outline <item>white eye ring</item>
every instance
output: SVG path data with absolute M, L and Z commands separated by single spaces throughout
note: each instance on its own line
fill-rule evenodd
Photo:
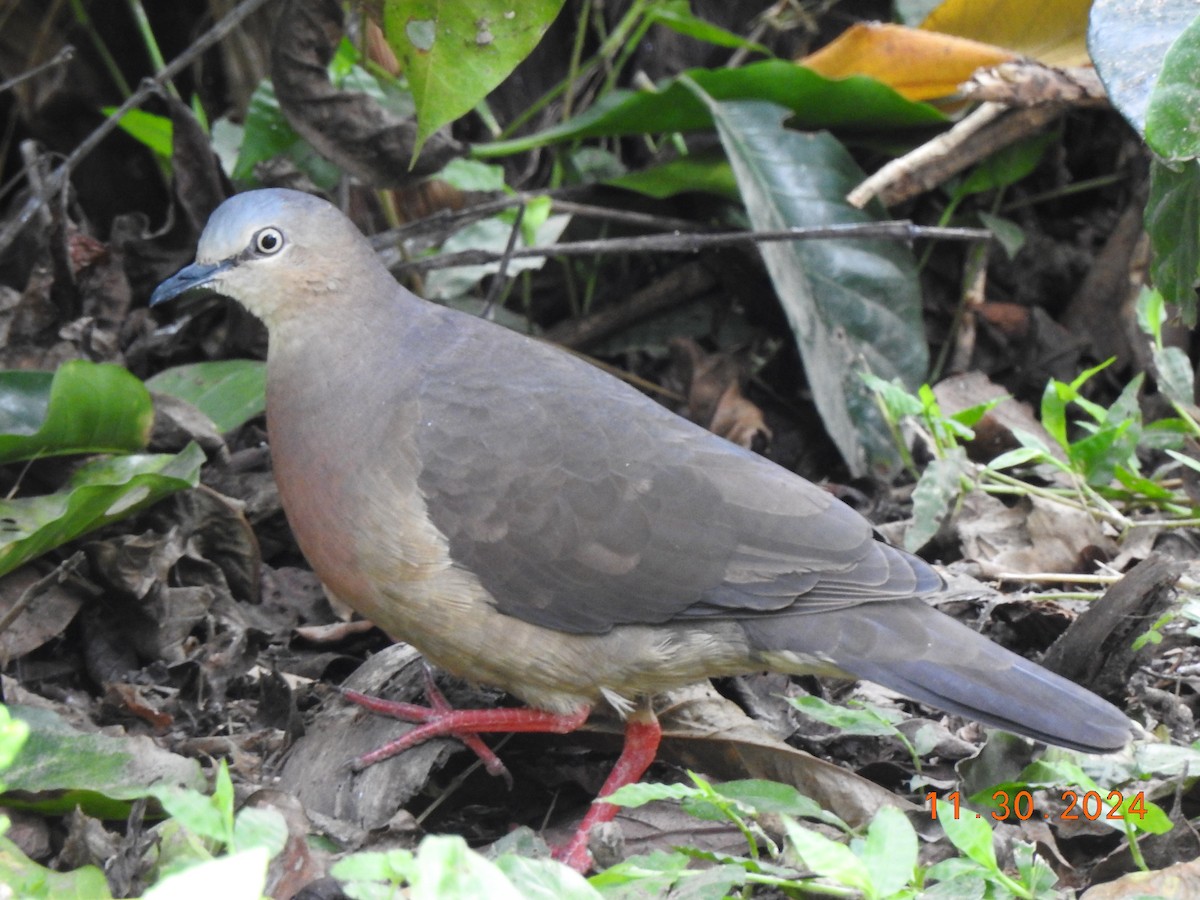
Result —
M 284 245 L 283 235 L 279 230 L 273 227 L 268 227 L 260 230 L 253 237 L 252 245 L 255 251 L 262 255 L 272 255 L 278 252 Z

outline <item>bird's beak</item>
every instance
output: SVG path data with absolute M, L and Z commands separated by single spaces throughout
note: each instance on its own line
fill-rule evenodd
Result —
M 197 297 L 213 291 L 211 283 L 217 275 L 226 270 L 233 264 L 234 260 L 225 260 L 220 262 L 211 264 L 194 263 L 182 269 L 173 276 L 161 283 L 154 291 L 148 304 L 152 307 L 164 303 L 185 294 L 192 294 Z

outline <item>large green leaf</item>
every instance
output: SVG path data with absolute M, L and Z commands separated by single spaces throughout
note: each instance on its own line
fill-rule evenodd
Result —
M 28 738 L 5 775 L 6 790 L 20 792 L 20 799 L 6 798 L 4 804 L 37 809 L 44 812 L 66 812 L 81 804 L 93 814 L 108 817 L 125 817 L 129 800 L 153 796 L 167 784 L 201 790 L 207 783 L 197 762 L 162 749 L 146 736 L 116 737 L 77 731 L 58 715 L 48 710 L 32 707 L 9 706 L 14 719 L 25 722 L 29 729 Z
M 680 157 L 650 168 L 624 174 L 605 180 L 605 184 L 631 190 L 658 199 L 663 199 L 687 192 L 702 192 L 714 194 L 736 201 L 740 196 L 729 162 L 718 149 L 711 152 L 704 151 Z
M 1155 286 L 1169 302 L 1179 305 L 1185 322 L 1194 326 L 1196 319 L 1196 285 L 1200 275 L 1200 161 L 1193 160 L 1171 166 L 1156 160 L 1151 164 L 1151 181 L 1145 216 L 1145 225 L 1152 245 L 1151 273 Z
M 564 0 L 524 0 L 520 4 L 505 0 L 474 0 L 470 4 L 449 0 L 384 0 L 384 31 L 389 44 L 400 60 L 414 97 L 419 131 L 414 159 L 424 141 L 440 127 L 470 111 L 528 56 L 559 12 Z
M 1145 137 L 1148 145 L 1161 156 L 1169 160 L 1180 161 L 1193 160 L 1200 156 L 1200 65 L 1200 12 L 1178 37 L 1167 52 L 1158 80 L 1151 95 L 1146 115 Z
M 1198 15 L 1196 0 L 1095 0 L 1089 16 L 1088 47 L 1090 55 L 1112 103 L 1141 135 L 1147 130 L 1147 110 L 1169 50 Z M 1194 79 L 1194 70 L 1181 74 Z
M 123 518 L 174 492 L 197 485 L 204 454 L 196 445 L 190 444 L 177 455 L 129 455 L 96 461 L 77 470 L 66 488 L 50 495 L 0 500 L 0 576 L 26 562 L 87 532 Z
M 221 432 L 226 432 L 238 427 L 265 410 L 266 364 L 255 360 L 221 360 L 183 365 L 164 370 L 146 381 L 146 386 L 152 390 L 182 399 L 190 403 L 210 418 Z
M 788 61 L 770 60 L 733 69 L 694 69 L 685 74 L 711 97 L 722 101 L 746 99 L 766 100 L 787 108 L 796 118 L 797 127 L 805 129 L 832 128 L 849 131 L 890 130 L 898 128 L 943 124 L 945 117 L 930 105 L 906 100 L 888 86 L 862 75 L 834 81 Z M 660 82 L 655 91 L 611 91 L 585 112 L 560 125 L 531 136 L 472 147 L 474 155 L 484 157 L 507 155 L 554 143 L 592 137 L 606 137 L 699 130 L 712 126 L 712 115 L 707 106 L 684 85 L 685 76 Z
M 860 474 L 869 468 L 885 472 L 898 464 L 896 448 L 862 374 L 866 372 L 916 388 L 927 373 L 927 351 L 921 317 L 921 298 L 915 263 L 909 248 L 900 243 L 876 240 L 821 240 L 768 243 L 759 247 L 803 359 L 814 399 L 828 432 L 853 473 Z M 828 134 L 804 134 L 782 127 L 788 110 L 760 101 L 719 102 L 696 90 L 709 106 L 736 176 L 751 221 L 757 230 L 871 222 L 878 217 L 845 202 L 846 193 L 864 177 L 844 147 Z
M 1096 0 L 1090 17 L 1089 48 L 1099 74 L 1115 107 L 1120 111 L 1160 158 L 1152 162 L 1150 191 L 1144 220 L 1152 244 L 1151 277 L 1156 287 L 1167 300 L 1179 306 L 1185 323 L 1196 323 L 1196 286 L 1200 278 L 1200 183 L 1200 83 L 1195 75 L 1200 61 L 1200 18 L 1195 0 Z
M 0 882 L 6 890 L 7 896 L 25 898 L 31 900 L 111 900 L 112 895 L 103 871 L 94 865 L 84 866 L 68 872 L 59 872 L 45 867 L 30 859 L 17 844 L 4 837 L 0 837 Z
M 86 453 L 130 452 L 145 448 L 153 422 L 153 408 L 148 391 L 138 379 L 120 366 L 77 360 L 64 363 L 56 372 L 0 371 L 0 464 L 44 456 Z
M 231 177 L 236 182 L 244 184 L 257 184 L 255 169 L 258 164 L 280 157 L 288 158 L 319 187 L 331 190 L 339 181 L 342 173 L 336 166 L 320 156 L 312 146 L 295 132 L 280 108 L 272 83 L 265 79 L 257 87 L 251 97 L 242 134 L 242 141 Z

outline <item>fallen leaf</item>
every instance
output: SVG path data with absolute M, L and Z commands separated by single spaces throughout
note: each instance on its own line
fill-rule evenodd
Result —
M 979 41 L 1007 49 L 1050 65 L 1063 67 L 1084 65 L 1090 62 L 1086 44 L 1086 29 L 1092 0 L 947 0 L 932 11 L 922 24 L 922 29 Z
M 959 85 L 969 80 L 977 69 L 999 65 L 1015 58 L 1009 50 L 970 39 L 892 24 L 860 23 L 849 28 L 828 45 L 800 60 L 800 64 L 828 78 L 843 78 L 855 75 L 869 76 L 891 87 L 908 100 L 918 101 L 951 96 L 957 93 Z

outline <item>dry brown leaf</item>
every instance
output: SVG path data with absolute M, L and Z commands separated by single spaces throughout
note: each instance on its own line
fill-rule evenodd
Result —
M 735 355 L 723 352 L 708 354 L 691 338 L 676 338 L 669 341 L 672 363 L 678 377 L 686 386 L 687 405 L 685 414 L 690 420 L 747 449 L 755 449 L 755 445 L 769 442 L 773 434 L 766 424 L 762 410 L 742 394 L 743 367 Z
M 1097 553 L 1110 559 L 1116 551 L 1115 541 L 1103 532 L 1101 525 L 1090 514 L 1035 496 L 1024 497 L 1012 508 L 984 492 L 976 491 L 965 496 L 955 523 L 962 545 L 964 557 L 977 562 L 986 577 L 996 578 L 1009 573 L 1059 572 L 1067 573 L 1083 571 L 1088 560 L 1096 558 Z
M 1020 446 L 1013 432 L 1019 430 L 1040 437 L 1056 458 L 1065 460 L 1065 454 L 1034 414 L 1029 405 L 1013 398 L 1006 389 L 992 381 L 982 372 L 972 371 L 950 376 L 934 386 L 934 394 L 944 415 L 953 415 L 975 406 L 999 399 L 999 403 L 986 413 L 973 427 L 975 438 L 966 445 L 972 459 L 987 463 L 1002 453 Z
M 1126 898 L 1153 897 L 1163 900 L 1189 900 L 1200 895 L 1200 860 L 1194 859 L 1154 871 L 1142 871 L 1130 873 L 1111 882 L 1093 887 L 1082 894 L 1080 900 L 1122 900 Z
M 663 695 L 656 704 L 664 732 L 660 757 L 723 780 L 746 778 L 767 779 L 789 784 L 853 826 L 867 824 L 882 806 L 895 806 L 905 811 L 916 807 L 875 783 L 838 766 L 808 754 L 772 736 L 746 715 L 740 707 L 718 694 L 709 683 L 705 682 Z
M 978 68 L 995 66 L 1014 59 L 1013 53 L 1000 47 L 969 39 L 891 24 L 859 23 L 848 29 L 832 42 L 816 52 L 800 60 L 801 64 L 829 78 L 842 78 L 854 75 L 870 76 L 890 86 L 907 99 L 917 101 L 951 96 Z
M 333 695 L 311 723 L 305 736 L 295 744 L 283 767 L 278 786 L 298 797 L 308 814 L 342 821 L 352 830 L 381 828 L 425 786 L 431 775 L 462 744 L 452 739 L 434 739 L 356 773 L 346 765 L 358 756 L 381 747 L 414 726 L 383 716 L 371 714 Z M 424 661 L 410 645 L 393 644 L 371 658 L 348 679 L 344 686 L 370 695 L 411 702 L 422 702 Z
M 314 830 L 301 804 L 295 796 L 267 787 L 256 792 L 246 800 L 245 807 L 273 809 L 281 815 L 286 823 L 288 835 L 283 851 L 271 859 L 268 876 L 267 895 L 276 900 L 289 900 L 306 889 L 314 882 L 327 875 L 331 860 L 329 852 L 323 849 L 319 843 L 308 841 L 309 834 Z
M 160 708 L 161 704 L 149 699 L 147 689 L 143 686 L 120 682 L 106 684 L 105 703 L 114 709 L 145 721 L 158 731 L 164 730 L 174 723 L 174 716 Z
M 44 586 L 38 594 L 30 600 L 18 616 L 0 635 L 0 658 L 7 662 L 24 656 L 53 638 L 60 636 L 77 614 L 82 604 L 80 592 L 62 584 L 54 583 Z M 0 579 L 0 618 L 7 616 L 9 611 L 42 576 L 32 565 L 22 567 Z

